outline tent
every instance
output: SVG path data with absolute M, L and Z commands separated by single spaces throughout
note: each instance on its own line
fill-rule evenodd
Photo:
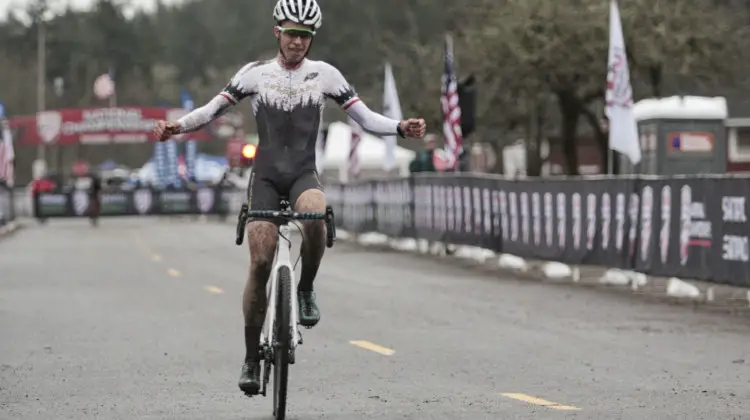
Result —
M 228 167 L 227 158 L 222 156 L 214 156 L 206 154 L 198 153 L 196 157 L 196 179 L 200 182 L 218 182 L 227 170 Z M 152 183 L 156 181 L 156 166 L 153 156 L 144 166 L 137 171 L 136 178 L 146 183 Z M 184 165 L 184 159 L 181 155 L 179 159 L 182 165 Z
M 347 165 L 351 142 L 351 130 L 348 124 L 340 122 L 334 122 L 328 125 L 328 133 L 325 152 L 323 158 L 323 171 L 338 171 L 338 179 L 343 182 L 347 182 Z M 386 153 L 386 144 L 384 140 L 369 133 L 364 133 L 358 148 L 358 156 L 363 172 L 382 171 Z M 415 157 L 415 152 L 397 145 L 395 154 L 396 160 L 396 168 L 401 176 L 409 175 L 409 164 Z
M 104 171 L 110 171 L 115 169 L 118 168 L 118 164 L 114 161 L 110 159 L 104 162 L 99 165 L 99 170 Z

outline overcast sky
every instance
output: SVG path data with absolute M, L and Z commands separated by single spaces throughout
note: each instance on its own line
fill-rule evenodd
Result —
M 32 0 L 0 0 L 0 20 L 4 20 L 11 8 L 23 8 L 28 4 L 32 2 Z M 53 5 L 53 10 L 63 8 L 69 4 L 78 9 L 85 9 L 90 7 L 94 2 L 94 0 L 51 0 L 51 4 Z M 140 9 L 141 8 L 146 8 L 147 10 L 151 10 L 155 7 L 156 0 L 129 0 L 131 7 Z M 169 4 L 181 2 L 183 0 L 166 0 L 165 3 Z

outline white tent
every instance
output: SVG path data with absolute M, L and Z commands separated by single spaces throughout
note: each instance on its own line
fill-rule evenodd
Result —
M 216 161 L 198 156 L 195 163 L 195 176 L 198 181 L 218 182 L 227 170 L 226 165 Z M 157 178 L 156 173 L 156 166 L 153 159 L 149 161 L 142 167 L 136 171 L 136 178 L 145 183 L 155 183 Z
M 351 130 L 348 124 L 340 122 L 334 122 L 328 125 L 328 133 L 325 152 L 323 158 L 323 171 L 339 171 L 339 179 L 343 182 L 347 182 L 347 165 L 351 142 Z M 383 139 L 364 132 L 358 148 L 358 157 L 363 171 L 382 171 L 384 161 L 386 157 L 386 145 Z M 417 153 L 413 151 L 396 145 L 396 166 L 400 175 L 405 176 L 409 174 L 409 165 Z

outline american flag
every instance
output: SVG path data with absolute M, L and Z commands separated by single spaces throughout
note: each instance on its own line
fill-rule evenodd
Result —
M 4 181 L 7 185 L 12 187 L 14 184 L 14 162 L 15 156 L 13 142 L 8 120 L 7 119 L 0 121 L 0 181 Z
M 459 156 L 462 150 L 463 139 L 460 122 L 461 122 L 461 110 L 459 106 L 459 101 L 457 89 L 457 81 L 453 67 L 453 44 L 451 35 L 446 35 L 445 43 L 444 72 L 442 79 L 441 99 L 444 121 L 443 131 L 446 142 L 446 150 L 449 160 L 448 167 L 455 169 L 457 165 Z

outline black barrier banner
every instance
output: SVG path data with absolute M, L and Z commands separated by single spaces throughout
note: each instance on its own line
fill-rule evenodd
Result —
M 750 183 L 740 179 L 727 179 L 722 182 L 721 189 L 713 191 L 718 203 L 720 200 L 721 207 L 717 219 L 721 221 L 715 235 L 720 245 L 714 248 L 718 251 L 713 255 L 714 265 L 717 269 L 713 276 L 718 281 L 738 285 L 748 285 L 747 281 L 750 277 L 750 242 L 747 237 L 750 233 L 750 227 L 748 223 L 747 198 L 750 194 Z M 737 282 L 738 279 L 744 279 L 746 282 Z
M 370 181 L 361 182 L 343 185 L 343 192 L 342 201 L 343 207 L 341 210 L 342 228 L 354 232 L 373 232 L 377 231 L 375 202 L 375 196 L 374 191 L 375 183 Z
M 231 197 L 223 187 L 203 187 L 195 190 L 157 190 L 149 188 L 142 188 L 131 191 L 102 192 L 99 217 L 117 216 L 162 215 L 224 214 L 228 211 L 229 201 Z M 93 208 L 92 198 L 89 192 L 85 190 L 75 190 L 70 192 L 58 193 L 38 193 L 34 198 L 34 217 L 39 218 L 74 217 L 89 217 Z
M 377 231 L 389 236 L 396 237 L 402 237 L 413 236 L 412 197 L 412 184 L 407 180 L 387 180 L 389 181 L 380 182 L 373 184 L 373 202 L 375 207 L 374 222 Z
M 750 287 L 750 228 L 745 200 L 750 192 L 750 178 L 652 177 L 613 177 L 510 180 L 484 176 L 432 174 L 420 174 L 407 178 L 363 181 L 326 185 L 327 199 L 336 213 L 339 227 L 356 233 L 377 232 L 394 237 L 405 237 L 479 247 L 527 258 L 631 269 L 651 275 L 684 277 Z
M 14 197 L 13 190 L 6 185 L 0 181 L 0 227 L 1 227 L 15 220 L 15 214 Z

